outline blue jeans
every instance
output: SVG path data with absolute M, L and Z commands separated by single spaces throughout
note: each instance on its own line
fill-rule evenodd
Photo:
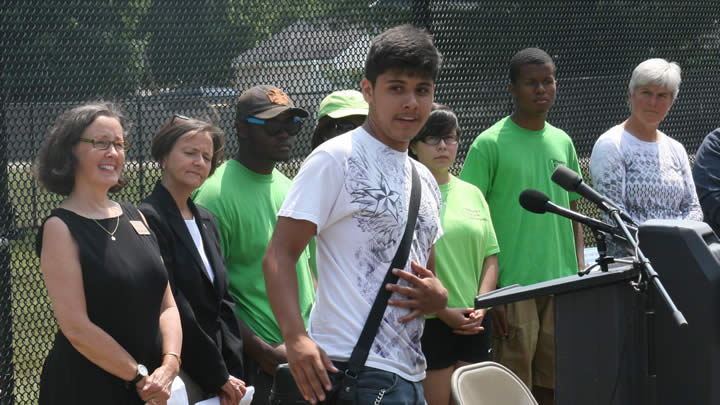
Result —
M 357 388 L 357 403 L 364 405 L 425 405 L 425 400 L 422 382 L 411 382 L 401 377 L 394 373 L 373 368 L 365 367 L 359 373 Z

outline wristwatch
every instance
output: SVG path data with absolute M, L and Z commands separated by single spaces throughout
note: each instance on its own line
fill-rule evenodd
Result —
M 142 364 L 138 363 L 137 368 L 137 375 L 130 381 L 126 381 L 126 385 L 128 389 L 132 388 L 143 378 L 148 376 L 148 371 L 146 367 Z

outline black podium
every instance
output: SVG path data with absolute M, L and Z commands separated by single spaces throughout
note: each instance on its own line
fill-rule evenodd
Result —
M 480 308 L 509 303 L 539 296 L 554 295 L 556 357 L 555 364 L 555 404 L 562 405 L 655 404 L 653 378 L 648 375 L 648 356 L 646 326 L 646 295 L 635 291 L 632 282 L 638 279 L 639 271 L 630 265 L 611 265 L 609 272 L 594 272 L 582 277 L 576 275 L 523 287 L 506 288 L 476 297 L 475 307 Z
M 524 287 L 517 287 L 499 290 L 476 297 L 475 308 L 482 308 L 550 294 L 555 295 L 556 405 L 619 404 L 663 405 L 676 404 L 711 405 L 720 404 L 720 283 L 720 241 L 707 224 L 701 222 L 669 220 L 650 220 L 640 226 L 638 236 L 641 250 L 650 261 L 669 296 L 688 321 L 686 327 L 680 327 L 654 286 L 642 283 L 643 292 L 636 291 L 638 277 L 649 274 L 630 265 L 613 265 L 607 273 L 595 272 L 583 277 L 572 276 Z

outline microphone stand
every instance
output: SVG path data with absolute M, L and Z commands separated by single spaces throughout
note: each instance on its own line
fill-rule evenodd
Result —
M 621 263 L 632 264 L 635 262 L 624 259 L 617 259 L 612 256 L 607 256 L 606 234 L 595 227 L 590 227 L 591 231 L 592 231 L 597 244 L 597 249 L 599 256 L 595 261 L 595 263 L 589 266 L 578 273 L 580 277 L 587 275 L 594 269 L 599 266 L 602 272 L 608 272 L 608 264 L 615 263 Z
M 611 208 L 609 213 L 616 223 L 620 227 L 628 242 L 632 244 L 635 252 L 635 259 L 633 265 L 643 271 L 644 275 L 656 289 L 670 311 L 676 323 L 680 327 L 687 326 L 687 321 L 683 315 L 676 306 L 662 284 L 656 271 L 654 270 L 649 261 L 644 255 L 640 249 L 636 239 L 629 230 L 619 214 L 619 209 L 615 208 Z

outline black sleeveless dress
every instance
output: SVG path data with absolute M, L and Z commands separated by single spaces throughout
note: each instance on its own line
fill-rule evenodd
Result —
M 140 363 L 146 365 L 150 373 L 162 363 L 162 345 L 159 327 L 159 319 L 162 299 L 168 282 L 167 274 L 162 262 L 155 235 L 139 235 L 129 221 L 142 221 L 137 209 L 129 203 L 121 203 L 122 210 L 114 240 L 94 221 L 61 208 L 56 209 L 49 215 L 59 217 L 68 227 L 78 246 L 87 311 L 90 320 L 110 335 Z M 124 381 L 98 367 L 73 348 L 62 332 L 58 331 L 52 348 L 45 362 L 40 383 L 40 404 L 106 404 L 129 405 L 143 404 L 134 388 L 127 390 Z M 118 217 L 97 221 L 109 231 L 113 231 Z M 42 248 L 42 227 L 36 243 L 38 257 Z

